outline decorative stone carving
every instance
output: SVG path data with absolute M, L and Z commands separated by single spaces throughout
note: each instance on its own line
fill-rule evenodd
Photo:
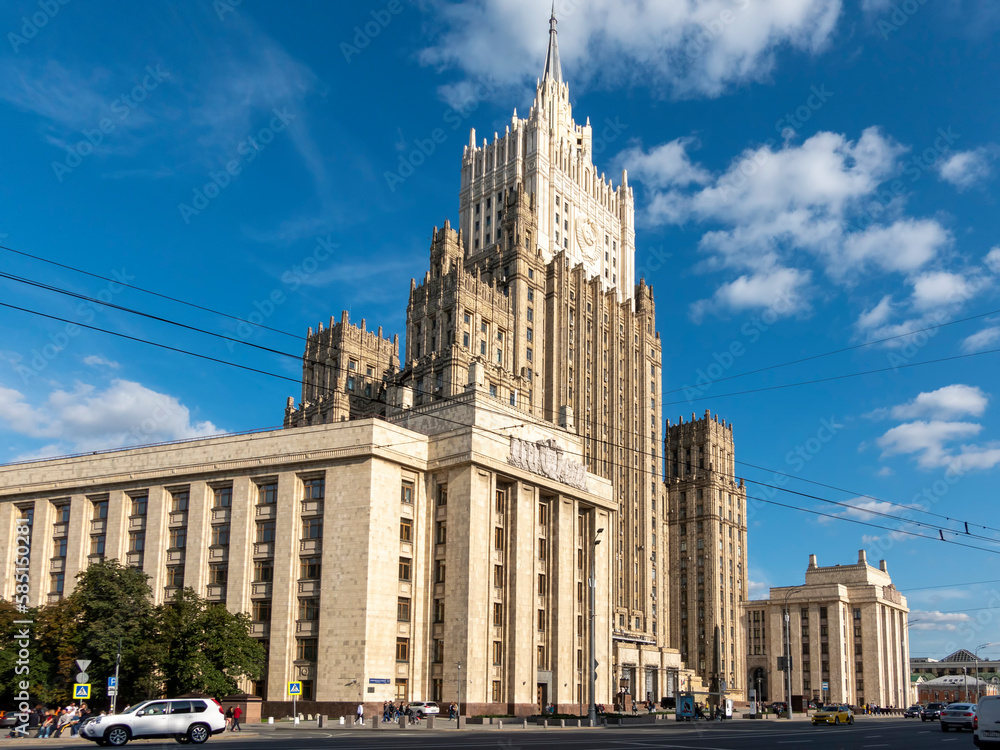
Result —
M 511 465 L 583 490 L 587 490 L 586 479 L 586 469 L 583 464 L 570 458 L 553 439 L 530 442 L 511 436 L 510 441 L 510 455 L 507 462 Z

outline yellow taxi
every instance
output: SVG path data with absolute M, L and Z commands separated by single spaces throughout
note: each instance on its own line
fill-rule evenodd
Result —
M 846 705 L 827 704 L 820 707 L 812 716 L 812 722 L 814 726 L 821 724 L 854 724 L 854 716 L 850 707 Z

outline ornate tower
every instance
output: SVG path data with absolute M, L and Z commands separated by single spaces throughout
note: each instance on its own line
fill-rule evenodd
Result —
M 746 491 L 743 482 L 735 478 L 733 426 L 706 411 L 704 418 L 685 423 L 682 417 L 677 425 L 666 424 L 665 449 L 667 467 L 668 523 L 670 538 L 671 638 L 673 646 L 680 650 L 682 660 L 716 691 L 724 679 L 728 689 L 742 695 L 746 688 L 746 653 L 743 630 L 740 624 L 741 604 L 747 597 Z

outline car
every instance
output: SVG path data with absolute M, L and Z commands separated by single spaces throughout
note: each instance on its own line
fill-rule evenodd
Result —
M 833 724 L 837 725 L 854 723 L 854 715 L 849 706 L 841 704 L 826 704 L 813 714 L 812 718 L 812 722 L 814 726 L 821 724 Z
M 940 712 L 939 720 L 941 725 L 941 730 L 946 733 L 952 729 L 960 731 L 964 729 L 975 730 L 977 725 L 977 708 L 976 704 L 964 703 L 952 703 Z
M 20 721 L 20 715 L 15 711 L 0 711 L 0 728 L 11 728 L 19 725 Z
M 223 733 L 226 724 L 224 712 L 219 702 L 212 699 L 193 699 L 159 699 L 140 702 L 120 714 L 96 717 L 82 726 L 79 732 L 80 737 L 100 745 L 122 746 L 134 739 L 172 738 L 183 744 L 203 744 L 211 735 Z
M 920 715 L 921 721 L 935 720 L 939 719 L 941 711 L 946 707 L 944 703 L 928 703 L 921 711 Z
M 903 711 L 903 718 L 914 718 L 919 717 L 922 707 L 919 705 L 913 705 Z
M 422 718 L 428 715 L 438 715 L 440 712 L 440 708 L 436 702 L 429 702 L 415 701 L 408 704 L 408 707 L 416 717 Z
M 977 720 L 972 742 L 978 747 L 995 749 L 1000 748 L 1000 696 L 981 696 L 977 705 Z

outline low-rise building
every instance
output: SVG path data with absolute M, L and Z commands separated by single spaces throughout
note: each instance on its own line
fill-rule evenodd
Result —
M 982 679 L 977 680 L 974 675 L 968 674 L 961 675 L 949 675 L 940 677 L 921 683 L 917 687 L 917 702 L 924 704 L 931 702 L 951 703 L 958 702 L 977 702 L 980 697 L 986 695 L 997 695 L 997 685 Z
M 770 599 L 746 601 L 743 606 L 743 626 L 746 632 L 748 684 L 763 701 L 788 701 L 787 677 L 778 659 L 791 655 L 791 700 L 823 700 L 859 705 L 867 703 L 899 707 L 908 702 L 910 682 L 906 600 L 892 583 L 884 559 L 876 569 L 868 564 L 863 549 L 856 564 L 818 567 L 816 556 L 811 554 L 803 585 L 770 588 Z

